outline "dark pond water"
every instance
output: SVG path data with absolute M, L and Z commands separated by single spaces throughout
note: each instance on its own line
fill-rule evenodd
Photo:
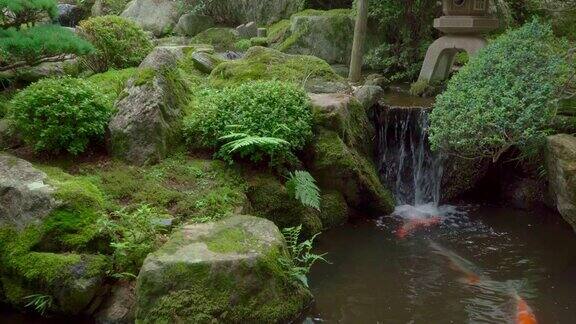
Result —
M 526 213 L 505 208 L 468 206 L 459 209 L 446 208 L 439 224 L 410 233 L 404 239 L 398 238 L 398 229 L 405 220 L 397 216 L 384 217 L 380 219 L 359 221 L 324 233 L 317 239 L 318 251 L 328 253 L 327 257 L 332 264 L 319 264 L 314 267 L 310 277 L 311 287 L 316 299 L 315 305 L 309 310 L 306 322 L 347 323 L 515 323 L 518 296 L 527 302 L 540 323 L 576 323 L 576 234 L 556 216 L 541 212 Z

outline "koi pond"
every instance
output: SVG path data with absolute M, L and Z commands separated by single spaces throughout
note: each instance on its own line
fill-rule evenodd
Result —
M 304 322 L 315 323 L 516 323 L 519 301 L 525 301 L 525 306 L 530 307 L 539 323 L 573 323 L 576 309 L 576 237 L 571 228 L 558 217 L 542 211 L 526 212 L 499 207 L 474 205 L 462 207 L 440 207 L 440 222 L 415 228 L 405 235 L 398 234 L 406 223 L 406 208 L 397 209 L 399 216 L 388 216 L 375 220 L 358 220 L 347 225 L 324 233 L 317 240 L 317 251 L 326 255 L 331 264 L 318 264 L 313 268 L 310 278 L 311 287 L 316 299 Z M 413 211 L 424 210 L 418 217 L 428 217 L 431 205 Z

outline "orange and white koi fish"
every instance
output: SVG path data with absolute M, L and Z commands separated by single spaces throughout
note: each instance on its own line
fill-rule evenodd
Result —
M 514 297 L 516 301 L 516 313 L 515 324 L 537 324 L 538 322 L 532 310 L 525 300 L 520 296 L 516 293 L 514 293 Z
M 427 228 L 440 224 L 441 218 L 436 216 L 434 217 L 420 219 L 416 218 L 407 220 L 396 232 L 397 237 L 401 239 L 405 238 L 414 232 L 420 229 Z
M 432 249 L 438 254 L 444 256 L 448 260 L 450 268 L 459 273 L 463 275 L 462 281 L 467 284 L 471 285 L 475 285 L 479 284 L 482 278 L 478 271 L 474 270 L 476 267 L 469 261 L 460 256 L 455 253 L 444 248 L 438 244 L 434 242 L 430 241 L 429 243 Z

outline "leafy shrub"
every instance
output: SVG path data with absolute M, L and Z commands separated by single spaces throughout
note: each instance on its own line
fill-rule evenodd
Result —
M 112 238 L 111 246 L 114 250 L 113 259 L 114 257 L 115 270 L 121 273 L 129 273 L 134 274 L 138 272 L 146 256 L 160 246 L 160 235 L 162 232 L 162 227 L 160 226 L 161 214 L 156 210 L 147 205 L 143 205 L 131 212 L 124 209 L 117 211 L 108 219 L 102 219 L 99 224 L 100 230 Z
M 86 41 L 78 37 L 71 31 L 60 26 L 47 24 L 35 25 L 37 23 L 47 19 L 54 19 L 57 15 L 56 0 L 0 0 L 0 71 L 20 67 L 26 65 L 35 65 L 48 60 L 62 60 L 61 54 L 76 54 L 83 55 L 93 51 L 93 47 Z
M 412 80 L 417 77 L 421 67 L 427 47 L 435 36 L 435 32 L 432 26 L 433 19 L 439 16 L 440 11 L 436 1 L 406 0 L 369 0 L 369 22 L 371 30 L 376 30 L 375 35 L 379 35 L 377 42 L 380 46 L 373 46 L 367 52 L 364 63 L 371 69 L 383 71 L 386 76 L 392 81 Z
M 111 68 L 122 69 L 139 65 L 144 58 L 149 54 L 153 47 L 152 43 L 144 31 L 132 21 L 118 16 L 102 16 L 88 19 L 80 23 L 79 28 L 79 34 L 84 38 L 91 42 L 96 48 L 96 52 L 84 58 L 85 62 L 89 68 L 96 72 L 103 72 Z
M 245 51 L 249 49 L 251 46 L 251 41 L 248 39 L 241 39 L 235 43 L 235 47 L 239 50 L 241 51 Z
M 320 190 L 317 185 L 316 181 L 310 173 L 306 171 L 296 171 L 293 173 L 291 173 L 286 183 L 286 187 L 288 191 L 293 197 L 301 202 L 304 206 L 311 207 L 317 210 L 320 210 L 321 199 L 320 194 Z
M 31 85 L 16 95 L 11 102 L 12 107 L 10 117 L 26 141 L 38 151 L 49 151 L 56 152 L 65 150 L 73 154 L 79 154 L 85 150 L 90 140 L 101 139 L 103 136 L 112 111 L 112 105 L 109 97 L 99 93 L 94 89 L 92 84 L 86 81 L 67 77 L 63 78 L 44 79 Z
M 96 74 L 89 77 L 88 80 L 94 84 L 100 93 L 107 94 L 111 97 L 111 100 L 116 100 L 123 90 L 124 90 L 127 80 L 134 76 L 138 75 L 138 68 L 128 68 L 121 70 L 110 70 L 104 73 Z
M 203 147 L 220 149 L 217 155 L 225 159 L 231 159 L 231 152 L 228 146 L 220 147 L 222 143 L 221 138 L 226 135 L 244 133 L 246 138 L 263 137 L 274 138 L 286 141 L 288 145 L 275 145 L 262 147 L 264 153 L 273 157 L 289 156 L 292 151 L 301 150 L 312 136 L 312 117 L 306 93 L 300 88 L 293 84 L 274 81 L 258 81 L 234 87 L 226 88 L 222 90 L 204 90 L 190 108 L 190 115 L 184 119 L 185 131 L 190 144 L 199 144 Z M 262 155 L 259 151 L 251 150 L 250 160 L 257 161 L 261 159 Z
M 319 234 L 314 235 L 312 238 L 301 242 L 299 240 L 302 229 L 301 224 L 300 226 L 283 229 L 282 232 L 285 238 L 288 247 L 289 257 L 283 257 L 279 260 L 285 271 L 296 281 L 308 287 L 307 275 L 310 271 L 312 266 L 318 261 L 322 261 L 327 262 L 323 255 L 318 255 L 311 252 L 314 240 Z
M 550 123 L 556 111 L 551 103 L 565 81 L 568 68 L 561 45 L 554 37 L 550 27 L 537 21 L 533 21 L 516 30 L 511 30 L 497 39 L 475 57 L 448 82 L 447 91 L 438 97 L 431 117 L 430 138 L 433 148 L 437 150 L 441 149 L 468 157 L 489 157 L 496 161 L 510 146 L 517 146 L 522 149 L 534 147 L 545 136 L 545 129 Z

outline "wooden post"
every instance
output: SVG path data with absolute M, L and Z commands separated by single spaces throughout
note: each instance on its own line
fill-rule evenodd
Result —
M 358 0 L 358 9 L 355 26 L 353 46 L 352 50 L 350 66 L 350 72 L 349 77 L 351 82 L 359 82 L 361 78 L 362 67 L 363 63 L 363 49 L 366 36 L 367 29 L 368 11 L 368 0 Z

